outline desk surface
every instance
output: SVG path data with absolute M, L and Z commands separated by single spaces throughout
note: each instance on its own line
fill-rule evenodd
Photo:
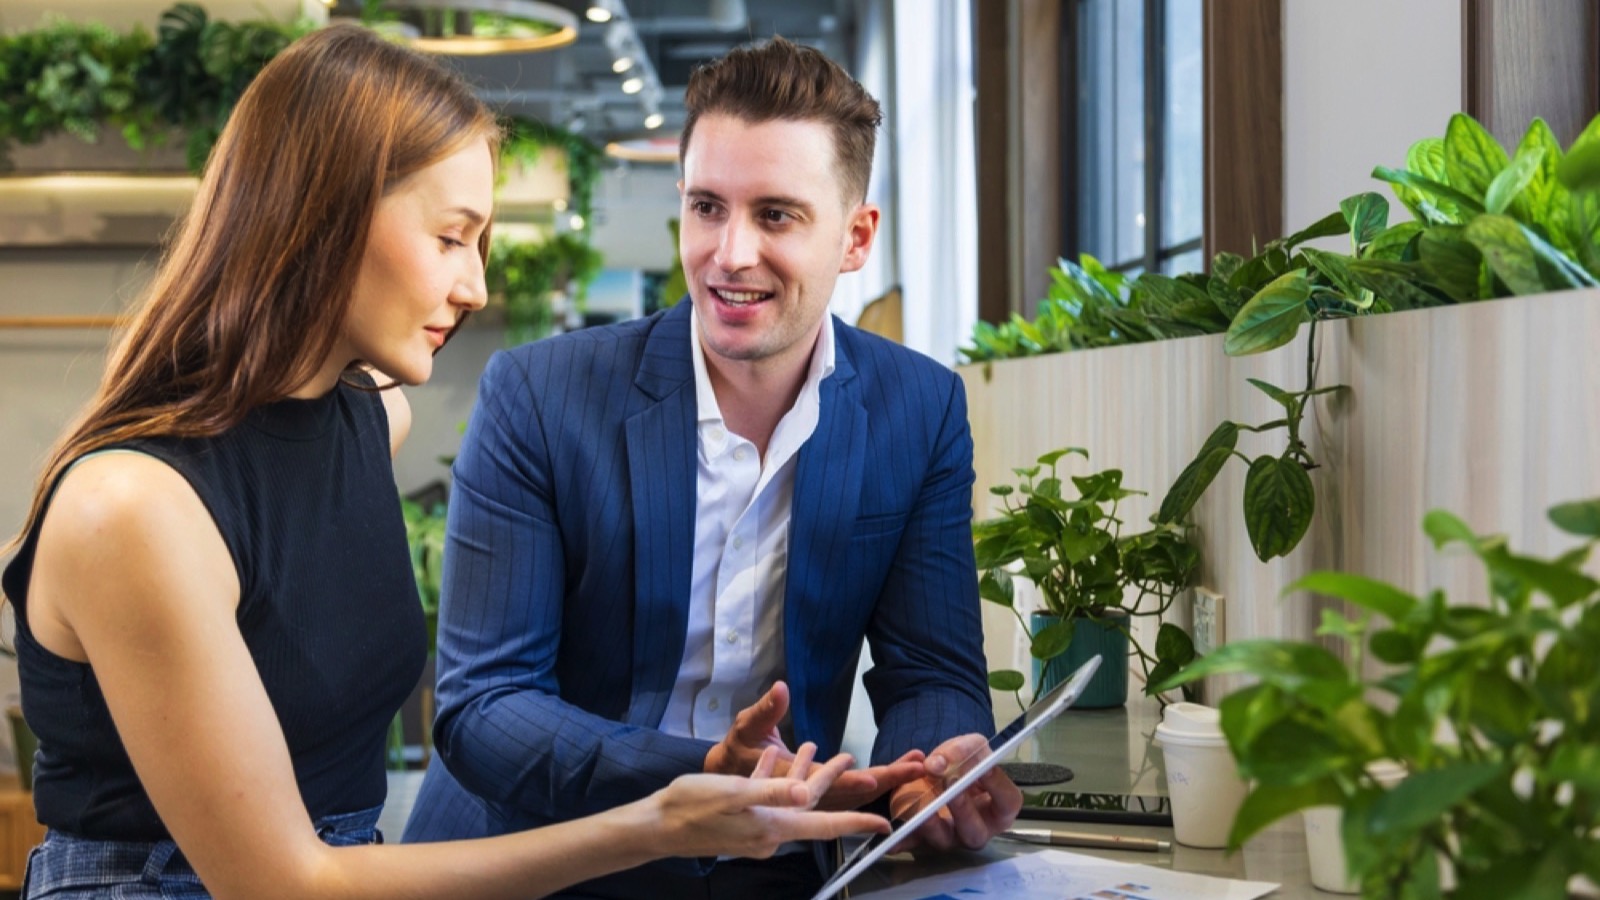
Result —
M 1074 770 L 1073 780 L 1059 785 L 1027 789 L 1127 795 L 1134 807 L 1147 801 L 1153 805 L 1166 796 L 1163 756 L 1152 740 L 1161 713 L 1156 702 L 1144 699 L 1114 710 L 1069 710 L 1018 751 L 1018 760 L 1059 763 Z M 1257 836 L 1232 857 L 1222 851 L 1191 848 L 1175 843 L 1170 851 L 1159 853 L 1062 848 L 1070 852 L 1206 875 L 1280 883 L 1283 887 L 1269 897 L 1286 900 L 1334 897 L 1311 887 L 1301 816 L 1293 814 Z M 1045 848 L 997 840 L 979 854 L 959 854 L 936 861 L 913 861 L 908 855 L 887 859 L 862 878 L 857 893 Z M 1172 841 L 1171 827 L 1114 825 L 1095 822 L 1046 822 L 1022 818 L 1017 826 L 1157 838 Z

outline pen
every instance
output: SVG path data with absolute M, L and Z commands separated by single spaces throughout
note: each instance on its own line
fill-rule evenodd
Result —
M 1022 842 L 1055 846 L 1115 850 L 1158 852 L 1171 851 L 1171 842 L 1150 838 L 1089 833 L 1057 831 L 1048 829 L 1014 829 L 1001 833 L 1001 837 Z

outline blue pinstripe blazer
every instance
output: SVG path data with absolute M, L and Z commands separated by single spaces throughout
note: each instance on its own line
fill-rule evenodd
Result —
M 696 502 L 697 415 L 687 302 L 652 318 L 564 335 L 498 353 L 489 363 L 454 473 L 439 624 L 437 750 L 444 765 L 430 766 L 405 839 L 430 840 L 514 830 L 585 815 L 640 798 L 701 765 L 712 743 L 657 731 L 679 667 L 688 617 Z M 836 321 L 836 371 L 820 385 L 820 422 L 797 456 L 783 625 L 795 740 L 816 740 L 824 758 L 839 747 L 863 636 L 871 644 L 875 664 L 865 680 L 879 726 L 875 763 L 962 733 L 992 730 L 970 530 L 972 447 L 961 380 L 930 359 Z

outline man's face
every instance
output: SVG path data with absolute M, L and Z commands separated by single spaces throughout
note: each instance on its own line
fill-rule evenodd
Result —
M 839 274 L 859 269 L 867 258 L 878 222 L 878 208 L 846 196 L 837 171 L 831 128 L 818 121 L 777 120 L 751 124 L 727 115 L 712 114 L 698 120 L 684 157 L 681 202 L 680 252 L 705 351 L 723 361 L 752 363 L 778 370 L 801 366 L 808 359 Z

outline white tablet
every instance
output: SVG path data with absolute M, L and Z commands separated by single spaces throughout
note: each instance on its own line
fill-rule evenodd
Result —
M 1101 663 L 1101 657 L 1097 655 L 1085 662 L 1061 684 L 1033 703 L 1021 715 L 995 734 L 984 747 L 965 760 L 951 767 L 945 778 L 954 778 L 935 799 L 910 818 L 898 824 L 887 835 L 876 835 L 861 844 L 835 874 L 811 900 L 825 900 L 831 898 L 992 768 L 1016 749 L 1025 738 L 1073 704 L 1080 696 Z

